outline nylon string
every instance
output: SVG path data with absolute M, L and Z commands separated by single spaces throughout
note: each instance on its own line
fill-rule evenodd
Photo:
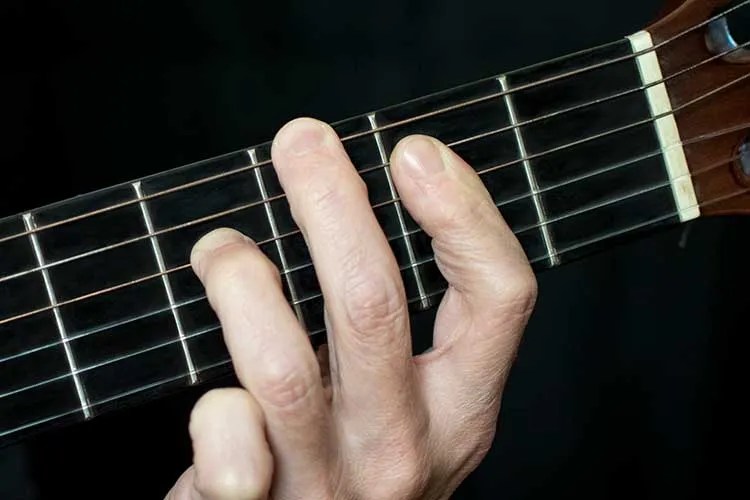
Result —
M 671 116 L 743 81 L 750 79 L 750 72 L 697 97 L 672 110 L 631 124 L 589 137 L 536 154 L 531 155 L 480 171 L 478 175 L 483 175 L 527 161 L 536 159 L 596 140 L 610 136 L 644 125 L 649 124 L 666 117 Z M 189 263 L 157 273 L 88 293 L 51 305 L 5 318 L 0 321 L 0 326 L 61 307 L 120 290 L 124 288 L 136 285 L 189 268 Z M 299 229 L 261 243 L 267 243 L 291 237 L 299 233 Z M 380 204 L 371 207 L 375 209 L 401 201 L 398 197 Z M 261 202 L 254 202 L 258 205 L 268 203 L 269 199 Z M 488 132 L 480 136 L 485 137 Z
M 125 355 L 110 358 L 86 367 L 67 372 L 59 376 L 0 394 L 0 399 L 20 393 L 58 381 L 74 375 L 91 371 L 104 366 L 122 361 L 182 342 L 183 338 L 177 338 Z M 578 210 L 549 221 L 513 231 L 515 235 L 519 235 L 529 230 L 599 209 L 609 205 L 627 200 L 661 188 L 669 187 L 673 183 L 669 182 L 659 183 L 618 198 L 614 201 L 603 202 L 585 210 Z M 681 210 L 677 210 L 648 220 L 635 226 L 631 226 L 614 232 L 607 232 L 594 238 L 585 241 L 562 249 L 558 253 L 562 255 L 584 247 L 589 246 L 613 237 L 640 229 L 678 215 Z M 737 160 L 741 157 L 737 155 L 702 169 L 698 172 L 681 176 L 677 179 L 703 174 L 724 166 L 729 162 Z M 750 190 L 746 189 L 720 197 L 686 208 L 703 207 L 738 196 Z M 416 268 L 435 262 L 435 257 L 430 257 L 399 268 L 401 272 Z M 289 303 L 292 307 L 323 298 L 322 292 Z M 216 325 L 185 336 L 184 341 L 216 331 L 220 326 Z M 60 341 L 53 344 L 24 353 L 0 360 L 0 364 L 9 360 L 21 357 L 40 350 L 62 344 Z M 207 296 L 203 295 L 198 298 L 191 299 L 175 306 L 179 307 L 205 300 Z M 544 260 L 549 257 L 545 253 L 540 256 L 530 258 L 531 265 Z M 114 326 L 98 329 L 97 333 L 119 326 L 127 322 L 123 321 Z M 444 293 L 445 289 L 425 295 L 429 298 Z M 294 270 L 312 267 L 312 262 L 298 267 Z M 318 330 L 308 334 L 312 336 L 322 333 L 326 330 Z M 408 299 L 408 303 L 418 301 L 420 297 Z M 420 229 L 409 232 L 415 234 L 424 231 Z M 76 336 L 69 339 L 71 341 L 82 336 Z M 140 316 L 151 316 L 159 312 Z M 164 311 L 168 311 L 172 308 L 165 308 Z
M 729 14 L 750 4 L 750 0 L 744 0 L 743 2 L 699 23 L 694 25 L 651 47 L 628 55 L 622 56 L 526 84 L 510 89 L 460 103 L 372 129 L 347 136 L 341 139 L 343 143 L 355 139 L 372 135 L 424 119 L 436 116 L 494 99 L 517 93 L 526 90 L 622 62 L 635 59 L 643 55 L 648 54 L 668 45 L 697 30 Z M 114 204 L 104 208 L 52 223 L 44 225 L 12 235 L 0 238 L 0 243 L 46 230 L 107 212 L 153 199 L 202 184 L 247 171 L 256 169 L 271 164 L 271 160 L 266 160 L 255 164 L 235 169 L 167 189 L 136 199 Z
M 727 134 L 742 130 L 750 125 L 750 123 L 708 134 L 660 149 L 629 161 L 610 166 L 572 178 L 539 190 L 537 194 L 543 194 L 565 186 L 619 169 L 646 159 L 658 156 L 674 148 L 695 144 Z M 631 199 L 656 190 L 670 186 L 672 182 L 664 182 L 643 188 L 632 193 L 569 212 L 545 221 L 523 227 L 514 231 L 515 236 L 535 229 L 596 210 L 604 207 Z M 170 305 L 102 326 L 95 327 L 75 334 L 69 334 L 68 338 L 70 342 L 166 312 L 174 308 Z M 62 345 L 63 341 L 56 341 L 51 343 L 31 349 L 0 359 L 0 364 L 53 347 Z M 280 270 L 280 274 L 289 278 L 293 274 L 313 267 L 313 262 L 303 264 Z M 423 229 L 419 228 L 401 233 L 387 238 L 387 242 L 393 242 L 423 233 Z M 694 177 L 739 159 L 739 154 L 717 164 L 690 174 Z M 205 294 L 198 297 L 178 302 L 174 307 L 179 309 L 205 299 Z M 509 204 L 528 198 L 533 195 L 525 195 L 496 203 L 496 207 L 500 209 Z M 275 242 L 280 238 L 290 237 L 291 233 L 287 233 L 256 244 L 261 247 Z M 299 305 L 320 296 L 310 298 L 304 298 L 294 302 L 293 305 Z M 423 265 L 428 262 L 422 262 L 418 265 Z M 292 233 L 299 234 L 299 230 Z M 400 270 L 407 270 L 410 266 Z
M 674 211 L 628 228 L 604 235 L 598 238 L 565 248 L 557 252 L 561 255 L 607 239 L 631 232 L 669 219 L 678 215 L 679 211 Z M 171 383 L 178 381 L 189 376 L 191 372 L 187 371 L 181 374 L 113 395 L 104 399 L 90 403 L 89 408 L 92 408 L 113 402 L 126 397 L 131 396 Z M 39 425 L 57 420 L 76 413 L 80 413 L 81 409 L 78 405 L 75 409 L 70 410 L 16 427 L 12 429 L 0 432 L 0 438 Z M 750 192 L 750 188 L 745 188 L 703 203 L 695 204 L 688 208 L 703 207 L 739 196 Z M 196 367 L 195 373 L 198 374 L 230 364 L 231 358 L 203 367 Z M 217 325 L 186 336 L 187 340 L 219 330 L 221 326 Z M 67 374 L 35 385 L 34 387 L 42 386 L 73 375 Z M 437 297 L 445 293 L 449 288 L 426 294 L 427 298 Z M 409 304 L 423 300 L 422 296 L 407 300 Z M 0 399 L 12 394 L 16 394 L 23 391 L 18 390 L 0 395 Z M 322 334 L 326 330 L 319 330 L 308 334 L 312 336 Z M 161 347 L 160 346 L 129 355 L 134 356 Z M 546 255 L 533 260 L 547 259 Z M 102 366 L 107 362 L 97 364 L 96 368 Z M 88 371 L 90 367 L 77 372 Z

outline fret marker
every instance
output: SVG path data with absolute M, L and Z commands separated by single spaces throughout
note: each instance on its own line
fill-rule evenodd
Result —
M 158 240 L 155 234 L 153 223 L 143 195 L 141 181 L 132 184 L 134 190 L 138 199 L 143 219 L 147 230 L 159 272 L 162 273 L 161 278 L 173 317 L 188 371 L 191 385 L 198 383 L 198 374 L 194 365 L 187 343 L 187 337 L 184 330 L 177 305 L 175 300 L 171 283 L 163 257 Z
M 85 419 L 89 419 L 93 417 L 92 410 L 82 382 L 79 375 L 76 361 L 58 304 L 57 298 L 53 288 L 51 278 L 48 270 L 45 266 L 45 261 L 37 235 L 34 231 L 37 227 L 32 214 L 27 212 L 23 217 L 24 224 L 29 236 L 33 251 L 42 276 L 50 305 L 52 309 L 58 331 L 60 337 L 82 411 Z
M 405 244 L 407 255 L 411 269 L 415 278 L 421 309 L 428 309 L 430 306 L 430 299 L 427 295 L 422 279 L 420 271 L 416 261 L 416 256 L 409 233 L 402 207 L 400 201 L 394 204 L 399 225 Z M 377 119 L 375 114 L 369 114 L 368 119 L 370 123 L 371 130 L 374 131 L 374 136 L 380 157 L 387 180 L 392 199 L 398 199 L 398 194 L 393 181 L 388 158 L 381 135 L 378 131 Z
M 257 158 L 257 153 L 255 149 L 251 149 L 247 151 L 252 166 L 256 166 L 253 170 L 261 195 L 265 210 L 282 268 L 282 272 L 286 279 L 293 309 L 302 327 L 306 329 L 304 315 L 299 300 L 298 294 L 292 278 L 292 273 L 289 268 L 280 233 L 275 219 L 265 183 L 262 176 L 261 168 L 257 166 L 259 162 Z
M 682 222 L 688 221 L 700 217 L 700 210 L 677 124 L 673 114 L 673 110 L 665 83 L 651 86 L 645 90 L 652 116 L 669 114 L 655 121 L 655 129 L 661 146 L 679 216 Z M 651 50 L 654 46 L 651 34 L 645 30 L 628 37 L 634 53 L 645 52 L 636 58 L 643 85 L 649 85 L 663 81 L 663 76 L 659 61 L 655 50 Z
M 513 127 L 517 146 L 531 194 L 543 239 L 549 262 L 552 266 L 556 266 L 560 264 L 560 259 L 554 244 L 544 206 L 540 194 L 540 190 L 530 162 L 527 158 L 528 154 L 521 130 L 512 98 L 506 76 L 502 76 L 498 78 L 502 90 L 505 94 L 504 101 L 509 115 L 510 123 Z

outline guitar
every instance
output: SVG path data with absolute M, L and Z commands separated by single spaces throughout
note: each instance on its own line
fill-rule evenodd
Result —
M 538 270 L 559 266 L 627 237 L 705 216 L 742 213 L 747 210 L 750 169 L 748 153 L 748 57 L 744 42 L 732 43 L 730 30 L 750 7 L 747 2 L 695 1 L 681 3 L 649 29 L 612 44 L 338 123 L 336 127 L 370 189 L 371 201 L 398 258 L 414 309 L 433 308 L 445 286 L 432 260 L 429 242 L 401 208 L 387 173 L 387 154 L 400 137 L 417 132 L 434 135 L 450 144 L 477 169 Z M 135 400 L 147 400 L 185 386 L 208 381 L 231 370 L 216 321 L 186 263 L 188 250 L 197 237 L 214 227 L 228 225 L 252 234 L 282 270 L 289 301 L 314 340 L 323 338 L 322 301 L 309 259 L 269 164 L 266 144 L 0 220 L 0 367 L 0 439 L 8 443 L 48 428 L 88 419 Z

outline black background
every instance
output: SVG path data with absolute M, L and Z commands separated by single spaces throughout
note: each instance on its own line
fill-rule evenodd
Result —
M 332 121 L 619 38 L 643 27 L 659 11 L 659 0 L 413 1 L 307 1 L 123 2 L 67 1 L 25 2 L 5 0 L 0 8 L 0 110 L 4 131 L 0 137 L 0 215 L 7 215 L 94 189 L 265 141 L 288 119 L 306 114 Z M 701 221 L 632 243 L 540 276 L 541 297 L 508 387 L 496 444 L 486 461 L 458 492 L 455 498 L 545 499 L 552 498 L 697 498 L 720 496 L 719 489 L 742 484 L 727 450 L 737 446 L 745 432 L 742 408 L 745 356 L 738 340 L 746 333 L 748 220 L 730 219 Z M 205 387 L 0 450 L 0 498 L 160 498 L 191 460 L 186 428 L 189 408 Z

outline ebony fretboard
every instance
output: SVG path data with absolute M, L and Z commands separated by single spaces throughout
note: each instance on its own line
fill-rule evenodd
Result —
M 206 301 L 201 285 L 186 266 L 191 245 L 202 235 L 215 227 L 232 226 L 254 238 L 283 272 L 285 292 L 311 335 L 323 334 L 322 298 L 306 247 L 294 223 L 269 160 L 269 143 L 245 150 L 46 207 L 0 221 L 0 441 L 12 439 L 48 426 L 92 417 L 123 403 L 208 379 L 232 370 L 217 321 Z M 435 306 L 446 284 L 432 261 L 431 242 L 396 201 L 386 159 L 399 139 L 414 133 L 430 134 L 449 144 L 477 170 L 537 269 L 548 268 L 581 257 L 620 236 L 678 220 L 674 197 L 662 154 L 642 80 L 628 40 L 338 123 L 335 127 L 342 137 L 353 137 L 345 146 L 368 186 L 372 204 L 402 268 L 407 294 L 415 308 Z M 540 85 L 530 84 L 618 58 L 619 62 Z M 476 100 L 447 112 L 436 111 Z

